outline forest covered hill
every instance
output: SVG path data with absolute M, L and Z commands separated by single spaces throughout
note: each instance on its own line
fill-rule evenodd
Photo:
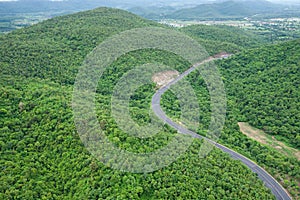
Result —
M 247 31 L 240 28 L 230 26 L 220 25 L 190 25 L 192 26 L 187 26 L 180 29 L 183 32 L 196 40 L 205 47 L 206 50 L 212 55 L 222 52 L 235 53 L 248 48 L 252 48 L 262 46 L 268 42 L 261 36 L 252 33 Z
M 1 65 L 0 67 L 2 74 L 15 75 L 29 77 L 37 77 L 50 80 L 64 84 L 72 84 L 74 82 L 78 67 L 82 64 L 84 58 L 90 52 L 100 43 L 106 38 L 112 35 L 129 29 L 157 25 L 156 23 L 141 18 L 128 12 L 116 9 L 103 8 L 90 11 L 78 13 L 74 15 L 63 16 L 54 18 L 24 29 L 17 30 L 0 38 L 1 45 L 0 49 Z
M 300 148 L 300 110 L 299 112 L 300 102 L 299 98 L 300 96 L 299 83 L 300 71 L 300 40 L 297 40 L 278 45 L 268 46 L 258 49 L 249 50 L 238 55 L 227 62 L 222 63 L 220 66 L 224 74 L 224 78 L 228 83 L 227 88 L 228 92 L 227 94 L 235 97 L 236 104 L 240 110 L 242 115 L 242 120 L 249 122 L 254 126 L 261 129 L 296 148 Z
M 299 119 L 300 115 L 299 106 L 299 81 L 300 71 L 299 64 L 300 59 L 299 55 L 300 45 L 299 40 L 295 40 L 275 45 L 267 45 L 257 48 L 245 50 L 227 59 L 216 62 L 222 75 L 225 85 L 228 105 L 226 122 L 223 133 L 221 137 L 221 143 L 230 147 L 245 155 L 258 163 L 266 169 L 294 194 L 298 199 L 300 177 L 298 172 L 300 168 L 300 160 L 295 156 L 288 156 L 275 149 L 248 138 L 240 132 L 238 122 L 247 122 L 283 142 L 288 146 L 299 149 Z M 199 100 L 199 104 L 201 109 L 200 116 L 202 123 L 197 132 L 205 136 L 209 117 L 209 103 L 210 99 L 205 83 L 199 73 L 195 72 L 187 77 L 193 85 Z M 176 96 L 169 91 L 162 100 L 165 111 L 176 120 L 180 120 L 179 112 L 180 108 Z
M 253 173 L 241 163 L 230 158 L 227 154 L 215 149 L 204 159 L 199 159 L 198 151 L 203 141 L 195 141 L 189 150 L 170 166 L 149 174 L 135 174 L 113 170 L 101 163 L 88 152 L 81 141 L 76 130 L 71 106 L 73 86 L 78 70 L 87 54 L 108 37 L 128 29 L 161 25 L 141 18 L 123 10 L 104 8 L 94 10 L 56 18 L 0 36 L 0 106 L 0 146 L 1 150 L 0 199 L 92 199 L 164 199 L 168 198 L 197 199 L 274 199 L 273 195 Z M 96 101 L 98 119 L 107 136 L 118 147 L 137 153 L 150 152 L 167 144 L 177 133 L 167 126 L 153 139 L 140 139 L 134 138 L 118 128 L 110 113 L 112 89 L 122 75 L 135 66 L 151 62 L 162 63 L 173 67 L 181 73 L 188 68 L 191 64 L 172 53 L 150 49 L 128 53 L 117 60 L 105 71 L 98 85 Z M 232 111 L 226 125 L 225 134 L 221 139 L 224 144 L 229 145 L 264 166 L 271 173 L 296 197 L 299 189 L 297 185 L 299 164 L 295 159 L 283 156 L 245 137 L 238 131 L 236 120 L 241 117 L 233 97 L 228 104 Z M 132 117 L 139 123 L 147 123 L 151 98 L 155 91 L 155 84 L 139 88 L 131 102 Z M 194 83 L 198 95 L 206 107 L 203 119 L 208 119 L 209 113 L 208 94 L 200 77 L 195 73 L 192 78 L 199 81 Z M 232 62 L 241 55 L 247 55 L 246 51 L 227 61 Z M 210 52 L 217 53 L 224 50 L 206 48 Z M 226 62 L 220 61 L 221 69 L 226 69 Z M 224 71 L 225 83 L 230 80 Z M 168 100 L 172 101 L 172 94 L 169 94 Z M 204 122 L 203 129 L 208 125 Z M 168 101 L 164 101 L 167 107 Z

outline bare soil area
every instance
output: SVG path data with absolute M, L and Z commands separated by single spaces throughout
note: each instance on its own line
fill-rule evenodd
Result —
M 240 122 L 238 124 L 242 133 L 255 140 L 263 144 L 273 148 L 282 153 L 289 156 L 292 156 L 300 160 L 300 151 L 296 149 L 289 147 L 282 142 L 279 141 L 274 137 L 267 134 L 261 130 L 255 128 L 251 126 L 248 123 Z
M 162 87 L 166 85 L 173 80 L 178 76 L 180 75 L 178 71 L 172 70 L 168 70 L 170 71 L 165 71 L 157 73 L 153 75 L 152 80 L 155 84 L 156 83 L 159 88 Z

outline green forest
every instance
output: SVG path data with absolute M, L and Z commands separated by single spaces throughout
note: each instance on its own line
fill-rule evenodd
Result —
M 199 41 L 199 43 L 203 45 L 210 54 L 213 55 L 222 51 L 230 53 L 235 53 L 240 51 L 244 49 L 257 47 L 266 44 L 267 42 L 262 36 L 256 35 L 248 31 L 246 31 L 240 28 L 233 27 L 222 25 L 190 25 L 192 26 L 187 26 L 180 29 L 183 32 L 195 39 Z
M 274 149 L 268 147 L 248 138 L 239 131 L 238 122 L 247 122 L 256 127 L 260 128 L 269 134 L 275 137 L 289 146 L 299 149 L 299 88 L 299 50 L 300 46 L 299 40 L 296 40 L 278 45 L 274 45 L 247 50 L 241 52 L 228 59 L 215 61 L 222 75 L 225 86 L 227 98 L 227 117 L 224 129 L 219 142 L 239 152 L 257 162 L 275 177 L 293 194 L 297 197 L 299 196 L 299 184 L 300 178 L 299 174 L 300 166 L 300 162 L 297 158 L 284 155 Z M 194 88 L 199 101 L 200 113 L 200 125 L 197 132 L 202 135 L 206 136 L 206 132 L 210 118 L 210 107 L 209 103 L 210 99 L 205 83 L 199 72 L 194 72 L 187 77 Z M 167 114 L 177 121 L 180 121 L 180 106 L 176 97 L 172 92 L 168 91 L 163 97 L 162 104 Z
M 240 110 L 240 120 L 249 122 L 254 126 L 259 128 L 296 148 L 300 148 L 300 111 L 299 113 L 300 102 L 299 98 L 300 94 L 299 86 L 300 68 L 300 40 L 288 42 L 283 45 L 277 45 L 269 46 L 259 49 L 249 50 L 240 54 L 229 60 L 220 64 L 223 75 L 227 83 L 227 95 L 233 96 L 238 109 Z
M 86 150 L 75 128 L 72 106 L 73 85 L 78 71 L 87 54 L 108 37 L 128 29 L 151 26 L 162 27 L 164 26 L 118 9 L 100 8 L 94 10 L 58 17 L 0 36 L 0 146 L 1 150 L 0 199 L 276 199 L 271 192 L 256 175 L 240 162 L 232 159 L 226 154 L 215 148 L 205 159 L 199 159 L 198 151 L 203 141 L 195 140 L 187 152 L 169 166 L 151 173 L 136 174 L 114 170 L 101 163 Z M 299 148 L 299 61 L 300 45 L 298 41 L 257 48 L 263 43 L 257 36 L 244 36 L 243 32 L 238 32 L 225 27 L 220 27 L 204 30 L 208 27 L 191 27 L 179 31 L 186 33 L 201 43 L 211 55 L 230 49 L 230 53 L 237 53 L 232 58 L 216 62 L 223 77 L 228 97 L 227 119 L 220 142 L 250 158 L 268 171 L 284 186 L 295 199 L 299 198 L 300 162 L 294 158 L 287 157 L 248 138 L 239 132 L 238 122 L 243 121 L 263 130 L 294 147 Z M 135 138 L 120 130 L 112 117 L 110 111 L 112 91 L 119 79 L 134 66 L 153 62 L 168 65 L 182 73 L 192 65 L 182 58 L 168 52 L 150 49 L 131 52 L 121 57 L 106 69 L 98 85 L 96 98 L 97 116 L 101 127 L 110 140 L 118 147 L 137 153 L 151 152 L 165 145 L 178 133 L 166 125 L 156 137 L 144 139 Z M 155 84 L 148 84 L 138 89 L 129 104 L 132 118 L 141 124 L 149 122 L 149 111 L 151 99 L 156 90 Z M 209 96 L 205 83 L 198 73 L 194 72 L 186 78 L 191 82 L 199 101 L 201 123 L 197 133 L 204 135 L 210 119 Z M 163 96 L 162 103 L 169 116 L 179 119 L 180 108 L 173 93 L 169 92 Z

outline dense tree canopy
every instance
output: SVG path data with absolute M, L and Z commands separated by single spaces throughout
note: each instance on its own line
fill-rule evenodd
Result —
M 262 44 L 266 43 L 265 39 L 259 36 L 247 31 L 240 28 L 227 26 L 223 25 L 194 25 L 190 26 L 179 29 L 188 35 L 196 39 L 212 54 L 220 53 L 221 51 L 225 52 L 234 53 L 246 48 L 253 47 L 261 46 Z
M 17 30 L 0 38 L 0 69 L 2 74 L 6 74 L 29 77 L 36 77 L 45 79 L 49 79 L 56 82 L 64 84 L 73 84 L 78 70 L 87 54 L 93 50 L 97 45 L 110 36 L 117 33 L 134 28 L 144 27 L 158 24 L 138 17 L 125 11 L 114 9 L 103 8 L 67 16 L 57 17 L 23 29 Z
M 273 195 L 253 173 L 241 163 L 232 159 L 227 155 L 216 149 L 204 159 L 199 159 L 198 151 L 203 141 L 195 141 L 186 153 L 177 161 L 165 168 L 148 174 L 132 174 L 111 169 L 96 160 L 85 148 L 78 135 L 73 121 L 72 102 L 73 83 L 78 69 L 87 54 L 96 46 L 106 38 L 121 31 L 137 27 L 160 26 L 156 23 L 144 20 L 124 11 L 113 9 L 101 8 L 95 10 L 52 19 L 36 25 L 16 31 L 0 37 L 0 68 L 1 72 L 0 83 L 0 146 L 1 150 L 0 199 L 109 199 L 175 199 L 274 199 Z M 110 112 L 112 90 L 123 74 L 135 66 L 151 62 L 156 62 L 171 66 L 181 73 L 191 65 L 181 58 L 168 52 L 152 50 L 142 50 L 124 55 L 107 68 L 99 82 L 96 97 L 97 115 L 101 127 L 110 140 L 117 146 L 126 150 L 140 153 L 153 151 L 167 144 L 177 133 L 166 125 L 155 138 L 141 139 L 132 137 L 118 128 Z M 300 166 L 293 160 L 282 156 L 240 135 L 237 129 L 236 120 L 241 115 L 236 115 L 236 105 L 233 97 L 229 104 L 232 109 L 222 141 L 267 167 L 273 173 L 285 178 L 287 174 L 294 179 Z M 148 122 L 148 109 L 155 90 L 155 84 L 149 84 L 138 89 L 132 97 L 129 105 L 132 118 L 141 124 Z M 205 130 L 209 121 L 209 97 L 202 79 L 198 79 L 199 74 L 193 73 L 190 78 L 199 98 L 203 112 L 201 120 L 203 128 L 198 132 L 205 135 Z M 169 104 L 177 99 L 169 93 L 164 101 L 165 106 L 169 113 L 177 114 Z M 294 191 L 296 187 L 292 179 L 284 185 Z
M 220 64 L 225 79 L 228 84 L 227 86 L 228 94 L 233 96 L 237 106 L 241 111 L 241 120 L 250 122 L 254 126 L 259 128 L 272 135 L 273 135 L 295 147 L 300 148 L 300 113 L 299 111 L 300 103 L 299 99 L 300 95 L 299 85 L 300 69 L 300 40 L 294 41 L 279 45 L 267 47 L 255 50 L 248 51 L 238 55 L 226 62 Z
M 216 61 L 223 78 L 225 85 L 227 97 L 227 118 L 223 133 L 220 138 L 220 142 L 234 149 L 248 157 L 254 160 L 274 175 L 295 196 L 299 195 L 299 178 L 300 162 L 296 158 L 286 156 L 275 150 L 262 145 L 248 138 L 239 131 L 238 122 L 243 121 L 263 130 L 291 146 L 299 148 L 299 79 L 299 50 L 300 44 L 298 40 L 277 45 L 273 45 L 245 51 L 225 60 Z M 187 77 L 195 89 L 199 101 L 200 113 L 200 125 L 198 129 L 199 134 L 206 135 L 207 125 L 210 120 L 210 98 L 204 81 L 199 72 L 194 72 Z M 165 111 L 175 120 L 180 120 L 180 107 L 174 94 L 168 92 L 163 97 L 162 101 Z

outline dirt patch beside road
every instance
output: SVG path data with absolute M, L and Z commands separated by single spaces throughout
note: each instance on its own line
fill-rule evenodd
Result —
M 156 83 L 159 88 L 166 85 L 173 80 L 178 76 L 179 76 L 179 72 L 174 70 L 167 70 L 169 71 L 165 71 L 154 74 L 152 78 L 152 81 Z
M 282 142 L 278 141 L 274 136 L 271 136 L 267 134 L 261 130 L 255 128 L 251 126 L 248 123 L 240 122 L 238 124 L 242 133 L 246 135 L 250 138 L 255 140 L 263 144 L 273 148 L 282 153 L 286 155 L 294 157 L 300 160 L 300 151 L 296 149 L 289 147 Z

